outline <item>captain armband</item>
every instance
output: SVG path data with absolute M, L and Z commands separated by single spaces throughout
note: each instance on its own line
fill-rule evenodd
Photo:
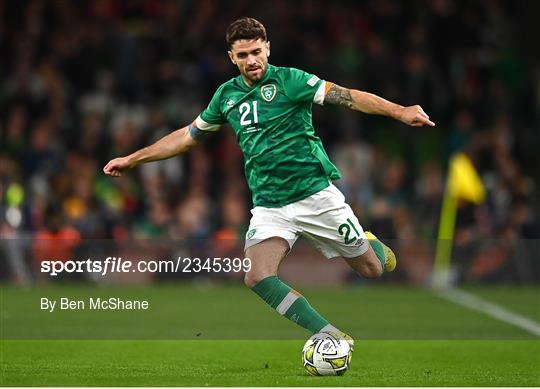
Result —
M 209 133 L 207 131 L 203 131 L 198 128 L 193 124 L 193 123 L 188 126 L 188 130 L 191 137 L 195 140 L 199 140 L 201 139 Z
M 205 121 L 199 115 L 188 127 L 189 132 L 193 139 L 197 140 L 201 139 L 209 134 L 219 130 L 222 124 L 212 124 Z

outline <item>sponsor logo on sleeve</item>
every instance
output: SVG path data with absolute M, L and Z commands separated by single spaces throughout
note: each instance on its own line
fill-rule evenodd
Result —
M 319 77 L 318 77 L 315 75 L 313 75 L 307 82 L 308 85 L 312 87 L 319 81 Z

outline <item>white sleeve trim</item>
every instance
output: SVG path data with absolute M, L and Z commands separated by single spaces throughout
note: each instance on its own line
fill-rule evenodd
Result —
M 198 129 L 202 131 L 207 131 L 211 132 L 219 130 L 221 126 L 221 124 L 214 124 L 208 123 L 203 120 L 200 115 L 195 119 L 195 124 Z
M 323 80 L 319 86 L 314 96 L 313 101 L 315 103 L 320 105 L 324 105 L 325 92 L 326 86 L 326 81 Z

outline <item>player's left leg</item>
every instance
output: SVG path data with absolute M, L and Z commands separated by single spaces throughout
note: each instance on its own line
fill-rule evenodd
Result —
M 378 278 L 385 272 L 393 271 L 396 266 L 396 259 L 394 253 L 376 237 L 368 231 L 364 231 L 349 205 L 345 201 L 343 194 L 331 184 L 328 188 L 300 202 L 297 208 L 299 212 L 297 216 L 301 227 L 301 233 L 313 242 L 314 246 L 327 258 L 343 257 L 356 273 L 366 278 Z
M 393 262 L 393 267 L 388 267 L 390 250 L 385 250 L 385 246 L 372 234 L 363 230 L 352 210 L 341 193 L 335 186 L 331 185 L 325 189 L 295 204 L 295 218 L 300 234 L 311 240 L 314 246 L 327 258 L 334 258 L 343 257 L 356 272 L 366 278 L 376 278 L 381 276 L 384 270 L 391 271 L 395 265 L 395 257 L 392 252 Z M 329 324 L 320 331 L 332 333 L 346 340 L 353 349 L 354 341 L 352 337 Z
M 394 270 L 396 266 L 396 257 L 392 250 L 378 239 L 375 235 L 368 231 L 365 231 L 364 234 L 370 244 L 367 251 L 361 255 L 352 258 L 344 257 L 345 260 L 350 267 L 358 274 L 366 278 L 378 278 L 385 272 L 390 272 Z
M 380 277 L 383 273 L 383 268 L 380 261 L 376 255 L 371 245 L 366 252 L 356 257 L 350 258 L 344 257 L 345 260 L 350 267 L 359 275 L 365 278 L 371 279 Z
M 384 270 L 384 272 L 392 272 L 396 268 L 397 262 L 396 257 L 393 251 L 385 244 L 378 239 L 374 234 L 369 231 L 364 232 L 369 241 L 371 246 L 374 251 Z

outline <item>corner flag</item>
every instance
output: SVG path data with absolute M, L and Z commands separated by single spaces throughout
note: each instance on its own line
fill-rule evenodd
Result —
M 449 195 L 457 199 L 460 199 L 472 202 L 478 204 L 484 201 L 486 195 L 484 186 L 478 174 L 470 160 L 464 153 L 458 153 L 451 157 L 448 180 L 448 185 Z
M 449 282 L 449 278 L 450 262 L 454 236 L 458 200 L 463 200 L 478 204 L 484 201 L 486 194 L 485 188 L 477 172 L 469 158 L 463 153 L 458 153 L 450 158 L 449 168 L 440 219 L 434 269 L 434 276 L 432 285 L 439 288 L 448 286 Z

